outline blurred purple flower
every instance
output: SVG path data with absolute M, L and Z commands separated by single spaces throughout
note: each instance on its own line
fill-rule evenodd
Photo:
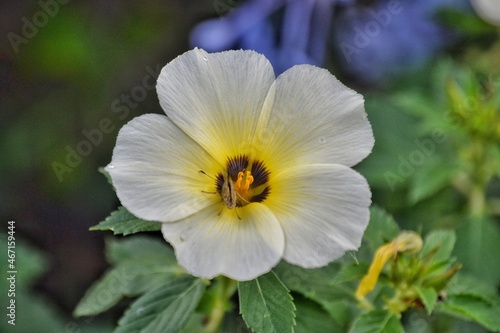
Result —
M 196 26 L 191 33 L 191 46 L 196 46 L 211 52 L 233 49 L 251 49 L 263 54 L 271 61 L 278 75 L 295 64 L 311 64 L 324 67 L 327 43 L 332 38 L 329 34 L 333 29 L 333 51 L 338 54 L 341 69 L 367 83 L 378 83 L 409 69 L 417 68 L 422 65 L 438 51 L 447 46 L 455 39 L 456 35 L 436 22 L 434 14 L 439 10 L 446 7 L 459 8 L 469 8 L 468 0 L 263 0 L 248 0 L 223 17 L 206 21 Z
M 203 22 L 194 28 L 191 35 L 191 44 L 211 52 L 237 48 L 251 49 L 263 54 L 271 61 L 278 75 L 293 65 L 306 63 L 321 66 L 324 62 L 325 52 L 333 9 L 333 0 L 249 0 L 229 13 L 226 17 Z
M 376 0 L 367 5 L 351 5 L 339 10 L 333 24 L 334 37 L 334 46 L 339 54 L 339 58 L 343 69 L 359 79 L 368 83 L 382 82 L 395 75 L 411 69 L 416 69 L 424 64 L 441 49 L 451 44 L 457 37 L 456 33 L 446 29 L 436 21 L 435 16 L 438 10 L 446 8 L 465 9 L 469 7 L 467 0 L 421 0 L 417 1 L 381 0 Z

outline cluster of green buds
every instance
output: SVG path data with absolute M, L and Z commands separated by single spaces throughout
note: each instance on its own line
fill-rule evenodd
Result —
M 449 78 L 446 83 L 446 90 L 449 107 L 448 120 L 457 125 L 466 133 L 469 138 L 480 139 L 485 142 L 500 142 L 500 97 L 496 91 L 498 85 L 490 74 L 487 80 L 479 80 L 476 76 L 469 72 L 465 76 L 459 83 L 456 79 Z
M 456 178 L 454 184 L 456 188 L 469 197 L 469 203 L 471 215 L 484 216 L 487 207 L 485 195 L 485 189 L 493 177 L 500 175 L 500 149 L 498 143 L 500 139 L 500 95 L 497 91 L 499 80 L 491 75 L 486 79 L 480 80 L 476 74 L 466 70 L 459 78 L 447 80 L 446 91 L 448 102 L 448 118 L 456 134 L 454 139 L 462 167 L 462 175 Z
M 430 303 L 434 304 L 444 297 L 444 291 L 450 280 L 461 267 L 454 259 L 449 257 L 449 251 L 441 249 L 441 244 L 432 239 L 425 245 L 419 234 L 412 231 L 402 231 L 396 238 L 378 248 L 367 273 L 360 282 L 355 293 L 356 297 L 362 306 L 368 310 L 373 310 L 375 306 L 365 297 L 379 284 L 387 285 L 392 291 L 382 296 L 386 309 L 395 314 L 399 315 L 412 307 L 429 308 Z M 383 282 L 378 280 L 385 266 Z

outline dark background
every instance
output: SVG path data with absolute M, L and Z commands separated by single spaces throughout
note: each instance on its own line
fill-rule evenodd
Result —
M 7 232 L 7 221 L 16 221 L 16 238 L 38 250 L 45 257 L 44 272 L 35 282 L 33 290 L 38 295 L 43 295 L 67 321 L 71 320 L 71 312 L 86 290 L 107 268 L 103 252 L 105 237 L 112 237 L 109 232 L 89 232 L 89 228 L 106 218 L 119 204 L 113 189 L 98 169 L 109 163 L 119 128 L 134 117 L 146 113 L 162 113 L 155 89 L 151 89 L 159 69 L 175 57 L 190 49 L 189 34 L 197 23 L 229 13 L 243 2 L 230 0 L 106 1 L 51 1 L 57 6 L 49 8 L 55 13 L 45 20 L 38 14 L 44 10 L 41 4 L 48 1 L 4 1 L 0 5 L 0 219 L 3 226 L 0 233 Z M 378 133 L 391 135 L 390 151 L 394 169 L 398 167 L 397 153 L 407 156 L 415 148 L 413 141 L 417 136 L 413 123 L 396 111 L 376 118 L 367 107 L 369 118 L 373 125 L 378 147 L 384 144 Z M 375 201 L 390 211 L 405 204 L 399 192 L 389 192 L 382 175 L 386 165 L 372 162 L 365 174 L 372 186 Z M 390 95 L 390 86 L 363 82 L 355 75 L 363 70 L 342 73 L 338 54 L 330 51 L 323 66 L 342 77 L 344 83 L 361 91 Z M 468 40 L 458 40 L 454 45 L 447 45 L 445 52 L 459 54 Z M 406 214 L 417 220 L 433 203 L 426 202 L 421 210 L 414 210 Z M 399 50 L 387 44 L 386 51 L 404 55 L 411 49 Z M 340 20 L 333 28 L 353 33 Z M 116 319 L 124 309 L 119 307 L 110 317 Z M 462 204 L 464 198 L 453 196 L 456 205 Z M 402 31 L 399 27 L 395 15 L 394 26 L 387 28 Z M 385 159 L 375 151 L 371 158 Z M 358 1 L 367 6 L 376 1 Z M 330 35 L 328 44 L 333 50 L 334 46 Z M 31 25 L 34 21 L 40 22 L 39 27 Z M 398 138 L 409 137 L 406 143 Z M 419 30 L 414 36 L 423 36 Z M 400 36 L 405 41 L 413 39 Z M 399 68 L 407 68 L 404 62 Z
M 41 8 L 39 3 L 27 1 L 3 2 L 0 6 L 0 151 L 0 217 L 6 233 L 6 221 L 16 220 L 16 236 L 27 241 L 48 255 L 48 273 L 35 285 L 38 290 L 49 295 L 66 313 L 70 313 L 87 288 L 103 271 L 106 266 L 103 256 L 103 238 L 110 233 L 88 232 L 88 228 L 102 220 L 119 205 L 114 192 L 98 168 L 109 163 L 118 128 L 139 114 L 161 112 L 155 89 L 144 89 L 143 80 L 150 88 L 156 80 L 151 74 L 188 49 L 188 34 L 194 23 L 217 14 L 209 1 L 112 1 L 70 1 L 66 4 L 59 3 L 55 15 L 33 30 L 24 21 L 43 23 L 42 17 L 36 17 Z M 23 38 L 21 43 L 12 44 L 8 37 L 11 32 Z M 85 133 L 93 133 L 94 142 L 90 145 Z M 104 118 L 105 127 L 98 131 Z

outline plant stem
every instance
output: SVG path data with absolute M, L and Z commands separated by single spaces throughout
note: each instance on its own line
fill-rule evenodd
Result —
M 223 276 L 220 276 L 215 279 L 217 284 L 214 288 L 216 288 L 217 296 L 214 302 L 212 310 L 208 316 L 204 328 L 203 333 L 215 333 L 219 332 L 221 324 L 222 324 L 227 307 L 228 301 L 232 296 L 236 290 L 237 284 L 238 282 Z
M 484 214 L 486 203 L 486 199 L 484 191 L 484 189 L 479 186 L 473 186 L 469 195 L 469 211 L 471 216 L 483 216 Z

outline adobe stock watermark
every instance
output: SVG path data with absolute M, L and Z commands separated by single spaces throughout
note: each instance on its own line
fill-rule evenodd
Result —
M 98 123 L 96 127 L 89 129 L 83 129 L 81 132 L 84 138 L 73 147 L 69 145 L 65 146 L 66 154 L 64 161 L 52 161 L 51 166 L 59 182 L 63 182 L 65 174 L 71 173 L 77 167 L 82 163 L 83 159 L 91 154 L 94 148 L 99 146 L 103 141 L 105 135 L 114 131 L 116 127 L 115 124 L 116 120 L 124 120 L 130 115 L 131 109 L 135 109 L 142 102 L 147 98 L 148 93 L 156 88 L 156 82 L 161 70 L 160 65 L 156 65 L 155 70 L 148 65 L 145 69 L 147 73 L 142 80 L 142 84 L 132 88 L 128 94 L 123 93 L 110 104 L 111 111 L 116 117 L 114 120 L 107 117 L 102 118 Z
M 6 309 L 7 311 L 6 315 L 8 324 L 14 326 L 16 325 L 16 305 L 17 307 L 16 298 L 17 274 L 16 251 L 16 235 L 15 237 L 16 230 L 15 221 L 8 221 L 7 234 L 6 250 L 8 259 L 6 264 L 5 262 L 6 272 L 6 279 L 8 287 L 7 294 L 6 294 L 8 301 Z
M 37 2 L 40 9 L 33 14 L 31 18 L 24 16 L 21 18 L 22 24 L 20 35 L 13 32 L 8 32 L 7 37 L 13 50 L 16 54 L 19 52 L 21 44 L 26 44 L 37 35 L 40 29 L 47 25 L 50 19 L 57 15 L 61 5 L 67 4 L 70 0 L 41 0 Z
M 386 9 L 382 9 L 377 11 L 373 10 L 373 9 L 369 11 L 370 15 L 373 19 L 365 23 L 364 27 L 360 28 L 359 26 L 354 26 L 355 35 L 352 41 L 353 43 L 348 43 L 344 41 L 340 43 L 340 48 L 348 63 L 352 60 L 351 56 L 354 54 L 359 54 L 363 48 L 367 47 L 371 43 L 372 39 L 377 37 L 379 35 L 383 28 L 387 27 L 392 21 L 392 16 L 399 14 L 403 11 L 403 6 L 399 0 L 391 0 L 386 4 Z
M 420 140 L 418 139 L 414 141 L 417 148 L 411 151 L 407 156 L 399 155 L 398 158 L 399 164 L 396 173 L 387 170 L 384 174 L 384 177 L 391 191 L 395 190 L 398 183 L 403 183 L 406 179 L 412 175 L 416 168 L 423 165 L 430 155 L 434 154 L 437 148 L 437 144 L 440 144 L 446 141 L 447 136 L 442 129 L 434 129 L 430 138 Z

